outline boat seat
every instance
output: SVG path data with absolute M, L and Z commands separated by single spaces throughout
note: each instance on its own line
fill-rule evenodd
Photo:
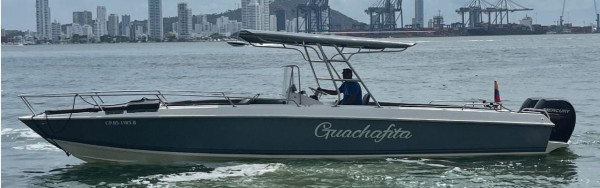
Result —
M 125 107 L 125 109 L 128 113 L 145 112 L 154 112 L 158 111 L 160 104 L 161 101 L 157 99 L 151 99 L 143 98 L 140 100 L 129 101 Z
M 369 101 L 371 97 L 370 93 L 368 93 L 364 95 L 362 99 L 362 104 L 365 105 L 369 105 Z
M 44 113 L 47 115 L 64 114 L 75 113 L 92 112 L 97 112 L 100 110 L 97 108 L 83 108 L 79 109 L 69 109 L 51 110 L 46 110 Z

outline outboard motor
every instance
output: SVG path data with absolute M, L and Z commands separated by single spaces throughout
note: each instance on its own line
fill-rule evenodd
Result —
M 529 98 L 523 103 L 519 111 L 520 112 L 526 108 L 541 109 L 545 110 L 548 114 L 550 119 L 555 125 L 552 131 L 550 138 L 551 141 L 555 141 L 568 142 L 572 134 L 575 127 L 576 119 L 576 115 L 574 107 L 568 101 L 560 99 Z

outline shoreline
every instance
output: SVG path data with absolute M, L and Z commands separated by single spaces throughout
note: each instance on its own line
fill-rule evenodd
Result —
M 97 42 L 81 43 L 46 43 L 34 44 L 12 43 L 2 43 L 1 46 L 4 47 L 18 47 L 22 46 L 45 45 L 65 45 L 88 44 L 130 44 L 161 43 L 185 43 L 208 42 L 220 42 L 237 41 L 237 39 L 229 38 L 225 40 L 202 40 L 180 41 L 166 41 L 160 42 L 152 41 L 140 42 L 142 41 L 132 42 L 119 42 L 111 43 L 103 42 L 95 43 Z M 355 37 L 376 38 L 387 38 L 398 39 L 419 38 L 443 38 L 466 37 L 473 37 L 506 36 L 536 36 L 547 35 L 551 36 L 564 35 L 575 35 L 596 34 L 600 34 L 600 33 L 563 33 L 559 34 L 555 33 L 547 33 L 545 34 L 539 34 L 517 35 L 436 35 L 414 36 L 396 36 L 378 37 L 374 37 L 356 36 L 351 34 L 341 35 L 339 36 L 351 36 Z

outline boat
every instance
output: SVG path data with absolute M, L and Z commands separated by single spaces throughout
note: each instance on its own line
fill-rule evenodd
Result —
M 228 44 L 232 46 L 237 47 L 247 46 L 248 44 L 242 41 L 238 41 L 236 40 L 234 41 L 227 41 Z
M 392 157 L 446 157 L 508 155 L 542 155 L 569 145 L 569 140 L 575 126 L 575 110 L 567 100 L 550 98 L 528 98 L 518 110 L 510 110 L 498 100 L 493 102 L 480 100 L 466 101 L 433 101 L 427 104 L 416 104 L 379 101 L 350 62 L 355 55 L 374 55 L 382 53 L 399 53 L 417 45 L 413 43 L 354 37 L 249 30 L 242 30 L 239 36 L 250 45 L 257 48 L 290 50 L 298 52 L 309 66 L 315 85 L 304 90 L 300 67 L 296 65 L 284 66 L 284 80 L 281 94 L 273 95 L 264 94 L 190 91 L 101 91 L 47 94 L 24 94 L 18 95 L 32 114 L 18 118 L 25 124 L 51 144 L 80 159 L 89 162 L 146 163 L 152 164 L 203 161 L 224 161 L 246 159 L 271 159 L 306 158 L 349 159 Z M 339 94 L 326 97 L 324 91 L 312 88 L 327 84 L 337 87 L 345 81 L 358 82 L 365 94 L 361 105 L 345 105 L 338 103 L 343 97 Z M 62 99 L 67 101 L 62 108 L 48 108 L 40 113 L 34 105 L 50 104 L 53 99 Z M 340 67 L 354 71 L 355 79 L 344 79 L 339 76 Z M 35 103 L 42 99 L 45 103 Z
M 538 35 L 545 34 L 548 32 L 545 30 L 541 30 L 541 29 L 534 31 L 526 29 L 521 28 L 517 29 L 511 29 L 491 28 L 477 28 L 473 29 L 467 29 L 468 35 L 473 36 L 480 36 L 501 35 Z
M 4 47 L 9 46 L 24 46 L 24 44 L 22 43 L 2 43 L 1 47 L 2 45 Z

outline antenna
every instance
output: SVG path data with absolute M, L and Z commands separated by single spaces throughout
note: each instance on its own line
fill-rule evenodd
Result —
M 594 9 L 596 14 L 600 14 L 598 12 L 596 0 L 594 0 Z

